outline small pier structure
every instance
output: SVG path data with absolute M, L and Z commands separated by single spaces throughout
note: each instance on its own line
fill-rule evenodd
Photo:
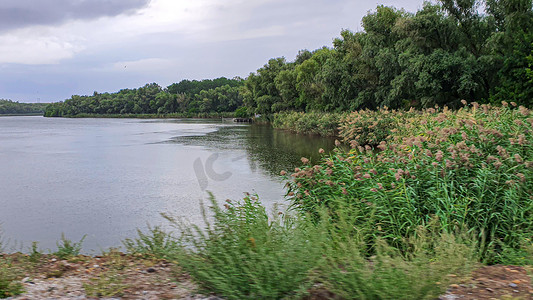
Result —
M 244 123 L 252 123 L 253 121 L 253 119 L 251 118 L 233 118 L 233 122 Z

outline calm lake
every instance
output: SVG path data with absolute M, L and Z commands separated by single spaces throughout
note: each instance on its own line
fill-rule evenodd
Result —
M 43 250 L 55 250 L 62 233 L 71 240 L 78 241 L 85 235 L 84 252 L 97 253 L 110 247 L 121 246 L 121 239 L 136 237 L 136 228 L 145 229 L 147 224 L 169 226 L 161 216 L 162 212 L 185 217 L 192 223 L 203 224 L 199 202 L 207 200 L 207 191 L 211 191 L 219 202 L 229 199 L 240 200 L 244 192 L 257 193 L 264 204 L 270 208 L 276 203 L 284 204 L 284 183 L 279 177 L 279 171 L 292 169 L 299 164 L 302 156 L 317 159 L 319 147 L 330 151 L 334 144 L 332 139 L 295 135 L 260 125 L 236 124 L 230 121 L 177 119 L 150 120 L 132 119 L 77 119 L 32 117 L 0 117 L 0 225 L 4 244 L 9 241 L 7 250 L 27 251 L 32 241 L 37 241 Z

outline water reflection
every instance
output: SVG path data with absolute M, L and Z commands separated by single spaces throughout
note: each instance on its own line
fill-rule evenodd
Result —
M 220 127 L 217 131 L 200 136 L 182 136 L 173 138 L 172 142 L 181 144 L 207 147 L 221 151 L 245 150 L 247 159 L 251 169 L 256 172 L 261 171 L 265 171 L 272 176 L 278 176 L 281 170 L 291 170 L 302 164 L 300 158 L 305 157 L 311 160 L 311 162 L 317 162 L 320 158 L 318 151 L 321 148 L 328 152 L 333 150 L 334 146 L 334 139 L 315 136 L 301 135 L 294 134 L 287 131 L 273 129 L 268 125 L 254 125 L 229 125 Z
M 320 158 L 318 151 L 321 148 L 328 152 L 332 150 L 334 146 L 334 139 L 325 138 L 314 136 L 297 135 L 286 131 L 272 129 L 270 126 L 256 125 L 248 127 L 246 143 L 250 164 L 254 167 L 259 167 L 266 170 L 272 174 L 278 174 L 282 170 L 290 170 L 301 164 L 300 158 L 305 157 L 314 162 L 318 161 Z

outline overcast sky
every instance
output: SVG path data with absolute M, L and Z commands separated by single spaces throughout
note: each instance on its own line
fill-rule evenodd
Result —
M 239 76 L 243 78 L 263 65 L 271 58 L 283 56 L 292 61 L 300 48 L 313 50 L 324 46 L 331 47 L 333 38 L 338 37 L 342 29 L 361 30 L 361 18 L 370 10 L 374 10 L 378 4 L 390 5 L 413 12 L 422 6 L 422 0 L 384 0 L 379 2 L 368 0 L 40 0 L 0 0 L 0 99 L 10 99 L 23 102 L 41 102 L 62 101 L 74 94 L 85 95 L 94 92 L 113 92 L 123 88 L 134 88 L 153 82 L 165 86 L 183 79 L 198 79 Z

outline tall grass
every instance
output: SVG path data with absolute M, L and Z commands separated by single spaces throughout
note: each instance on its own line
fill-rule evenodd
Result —
M 306 223 L 279 214 L 269 219 L 265 209 L 258 201 L 257 197 L 247 196 L 240 202 L 226 202 L 224 210 L 220 208 L 212 196 L 211 200 L 211 209 L 214 215 L 214 222 L 210 222 L 206 219 L 206 229 L 204 230 L 196 226 L 185 226 L 176 220 L 171 219 L 180 231 L 180 242 L 182 251 L 176 261 L 197 281 L 204 290 L 214 292 L 228 299 L 278 299 L 295 294 L 309 287 L 308 273 L 321 260 L 322 254 L 319 248 L 313 246 L 313 242 L 321 237 Z
M 500 107 L 473 104 L 457 111 L 431 109 L 419 112 L 398 113 L 394 115 L 385 110 L 381 111 L 390 126 L 391 135 L 385 135 L 381 141 L 362 136 L 359 129 L 366 119 L 356 114 L 351 122 L 348 116 L 341 127 L 341 136 L 355 148 L 349 152 L 339 151 L 327 157 L 318 165 L 306 165 L 294 171 L 288 194 L 295 208 L 305 213 L 316 214 L 322 206 L 334 210 L 346 204 L 358 213 L 354 226 L 369 229 L 375 240 L 380 236 L 396 247 L 403 249 L 406 245 L 403 239 L 411 234 L 420 226 L 427 226 L 430 220 L 437 216 L 441 229 L 448 231 L 458 226 L 464 226 L 477 234 L 482 250 L 490 262 L 501 262 L 503 249 L 518 251 L 526 238 L 530 238 L 533 228 L 533 121 L 532 112 L 523 107 L 515 108 L 507 105 Z M 370 141 L 377 145 L 362 144 Z M 379 118 L 379 112 L 372 115 Z
M 369 258 L 361 252 L 365 249 L 365 237 L 360 234 L 346 234 L 353 225 L 345 219 L 337 232 L 330 233 L 331 241 L 324 244 L 327 263 L 319 268 L 320 272 L 324 279 L 323 283 L 328 290 L 344 299 L 436 299 L 453 282 L 469 273 L 474 266 L 477 256 L 472 238 L 464 232 L 459 231 L 456 235 L 452 234 L 442 233 L 435 227 L 425 228 L 420 226 L 412 236 L 407 237 L 405 241 L 411 247 L 408 251 L 402 252 L 390 245 L 382 238 L 377 239 L 375 245 L 375 254 Z
M 148 226 L 148 230 L 147 234 L 138 229 L 137 230 L 138 237 L 133 239 L 128 238 L 122 242 L 125 247 L 127 252 L 131 254 L 135 254 L 153 256 L 157 258 L 164 259 L 172 258 L 177 248 L 177 243 L 171 234 L 166 232 L 159 226 L 154 227 Z
M 467 273 L 476 261 L 472 239 L 466 235 L 441 234 L 435 225 L 430 230 L 421 228 L 406 238 L 411 248 L 407 251 L 400 252 L 383 239 L 377 240 L 375 256 L 368 257 L 364 246 L 368 238 L 364 230 L 353 227 L 354 219 L 359 216 L 349 209 L 333 211 L 321 210 L 318 221 L 305 215 L 292 216 L 285 213 L 277 213 L 270 217 L 256 197 L 247 196 L 240 202 L 227 201 L 222 209 L 211 196 L 212 222 L 206 217 L 206 227 L 191 226 L 167 216 L 177 228 L 179 248 L 174 259 L 199 285 L 203 292 L 212 293 L 228 299 L 272 299 L 312 297 L 315 289 L 325 289 L 336 296 L 349 299 L 432 299 L 443 293 L 448 283 Z

